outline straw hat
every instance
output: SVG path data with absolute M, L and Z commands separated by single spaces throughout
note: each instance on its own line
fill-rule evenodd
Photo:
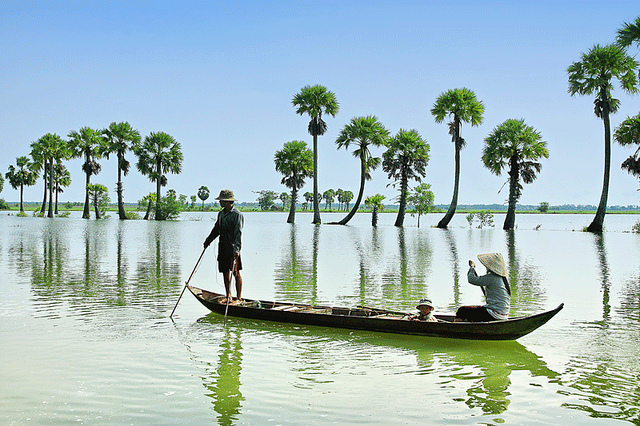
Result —
M 419 309 L 421 305 L 422 306 L 427 306 L 432 308 L 434 307 L 430 299 L 424 298 L 420 300 L 419 303 L 416 308 Z
M 484 254 L 479 254 L 478 257 L 479 261 L 489 270 L 494 273 L 500 276 L 505 277 L 507 276 L 507 268 L 502 255 L 499 253 L 488 253 Z
M 237 201 L 234 197 L 233 191 L 226 189 L 222 190 L 221 189 L 219 196 L 215 198 L 216 200 L 223 201 Z

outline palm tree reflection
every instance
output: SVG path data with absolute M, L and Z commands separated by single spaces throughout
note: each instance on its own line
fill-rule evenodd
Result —
M 237 328 L 225 327 L 224 332 L 220 346 L 221 350 L 217 367 L 211 372 L 212 374 L 203 377 L 204 386 L 211 392 L 205 395 L 210 397 L 215 411 L 218 415 L 218 424 L 223 425 L 231 425 L 236 423 L 239 417 L 241 410 L 241 403 L 244 399 L 240 389 L 240 378 L 242 367 L 242 345 L 240 329 Z
M 537 267 L 530 264 L 523 260 L 517 251 L 516 234 L 514 230 L 505 231 L 506 235 L 509 276 L 509 283 L 512 291 L 511 298 L 511 314 L 516 315 L 524 315 L 540 311 L 544 307 L 545 293 L 541 285 L 540 274 Z

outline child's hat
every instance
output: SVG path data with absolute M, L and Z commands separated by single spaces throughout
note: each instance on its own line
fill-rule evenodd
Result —
M 430 299 L 426 298 L 424 298 L 420 300 L 419 303 L 416 308 L 419 309 L 421 305 L 422 306 L 427 306 L 432 308 L 434 307 Z

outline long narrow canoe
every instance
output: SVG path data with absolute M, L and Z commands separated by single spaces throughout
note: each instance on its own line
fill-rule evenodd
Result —
M 435 315 L 439 322 L 424 322 L 409 320 L 409 313 L 371 308 L 355 308 L 333 307 L 292 303 L 244 299 L 240 304 L 223 304 L 224 295 L 187 285 L 192 294 L 206 307 L 216 313 L 229 316 L 271 321 L 328 327 L 406 334 L 465 339 L 488 340 L 515 340 L 535 330 L 547 322 L 563 308 L 564 303 L 552 310 L 529 316 L 518 317 L 492 322 L 453 322 L 453 315 Z

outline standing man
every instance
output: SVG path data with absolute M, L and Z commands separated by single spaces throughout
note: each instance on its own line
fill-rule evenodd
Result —
M 205 240 L 204 243 L 205 250 L 215 238 L 219 236 L 218 255 L 218 269 L 223 275 L 226 293 L 226 300 L 221 301 L 221 303 L 227 303 L 232 301 L 231 292 L 231 279 L 233 274 L 235 278 L 237 297 L 237 301 L 241 301 L 242 285 L 242 278 L 240 272 L 242 268 L 242 263 L 240 254 L 241 246 L 241 238 L 244 221 L 242 213 L 235 207 L 234 203 L 236 200 L 231 190 L 221 190 L 219 196 L 214 199 L 219 200 L 222 209 L 219 213 L 215 224 L 211 232 Z

